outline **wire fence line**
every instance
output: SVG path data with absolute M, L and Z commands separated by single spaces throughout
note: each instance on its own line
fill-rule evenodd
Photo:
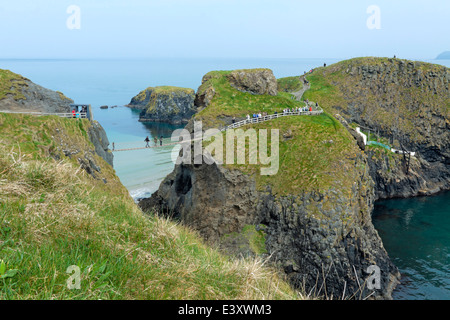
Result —
M 70 113 L 51 113 L 43 112 L 35 111 L 37 112 L 31 111 L 14 111 L 4 110 L 0 110 L 0 113 L 20 114 L 27 114 L 37 116 L 49 116 L 54 115 L 65 118 L 87 118 L 87 113 L 74 113 L 76 114 Z

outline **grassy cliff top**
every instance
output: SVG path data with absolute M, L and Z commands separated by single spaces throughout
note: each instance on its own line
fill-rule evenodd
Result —
M 284 92 L 295 92 L 300 90 L 303 88 L 303 84 L 299 77 L 297 76 L 293 76 L 289 77 L 286 77 L 277 79 L 278 85 L 278 90 Z
M 223 165 L 227 168 L 239 170 L 247 174 L 254 176 L 259 190 L 264 192 L 265 186 L 270 185 L 274 194 L 283 196 L 291 194 L 299 194 L 304 192 L 321 191 L 331 188 L 338 190 L 350 190 L 353 183 L 357 178 L 356 170 L 353 170 L 357 155 L 361 152 L 357 146 L 355 140 L 341 124 L 329 114 L 325 113 L 319 116 L 299 116 L 285 117 L 257 124 L 244 126 L 241 130 L 254 129 L 278 129 L 280 134 L 280 160 L 278 173 L 271 176 L 260 176 L 260 167 L 269 167 L 260 163 L 243 165 L 237 164 L 237 159 L 231 164 Z M 229 85 L 226 75 L 231 71 L 215 71 L 207 74 L 199 91 L 206 90 L 206 86 L 212 86 L 216 93 L 209 106 L 196 115 L 196 120 L 203 120 L 207 127 L 221 124 L 219 117 L 224 116 L 244 117 L 248 114 L 261 111 L 272 114 L 276 111 L 280 112 L 284 109 L 304 106 L 304 103 L 292 99 L 290 93 L 280 92 L 278 96 L 262 95 L 255 95 L 240 92 Z M 289 83 L 289 87 L 295 86 L 294 90 L 298 88 L 297 77 L 283 78 L 282 83 Z M 246 163 L 249 163 L 248 156 L 249 147 L 247 142 L 246 153 Z M 226 141 L 224 132 L 224 151 Z
M 4 276 L 0 281 L 0 299 L 224 299 L 298 299 L 298 295 L 270 269 L 255 260 L 230 260 L 204 244 L 197 234 L 168 220 L 154 216 L 145 216 L 138 208 L 110 166 L 94 153 L 94 148 L 87 136 L 90 121 L 45 117 L 35 117 L 20 115 L 0 114 L 0 261 L 0 274 Z M 69 276 L 66 272 L 71 265 L 79 266 L 81 273 L 80 290 L 71 290 L 66 286 Z M 87 155 L 100 167 L 97 180 L 80 167 L 78 159 Z M 72 154 L 70 158 L 63 154 Z
M 231 117 L 244 118 L 249 114 L 261 112 L 266 112 L 272 114 L 276 111 L 281 113 L 283 109 L 290 108 L 303 107 L 304 103 L 294 100 L 290 94 L 285 92 L 279 92 L 277 96 L 266 95 L 256 95 L 249 93 L 239 91 L 230 85 L 227 75 L 231 74 L 234 71 L 213 71 L 208 73 L 204 76 L 202 85 L 199 88 L 197 94 L 201 94 L 210 88 L 214 89 L 215 94 L 209 106 L 194 116 L 196 120 L 201 120 L 209 127 L 219 127 L 224 125 L 224 122 L 219 118 L 224 117 Z M 239 71 L 253 72 L 270 69 L 244 69 Z
M 271 135 L 270 130 L 275 129 L 279 130 L 279 169 L 275 175 L 260 175 L 261 167 L 267 168 L 271 165 L 261 163 L 259 157 L 256 165 L 250 164 L 249 157 L 250 146 L 247 140 L 246 145 L 246 164 L 237 164 L 237 150 L 235 150 L 235 157 L 234 164 L 225 164 L 224 167 L 231 169 L 237 169 L 255 178 L 257 189 L 261 191 L 265 191 L 266 186 L 270 186 L 274 195 L 285 196 L 292 194 L 301 194 L 305 192 L 322 192 L 331 188 L 337 191 L 342 190 L 350 190 L 353 184 L 359 177 L 355 166 L 356 158 L 362 153 L 356 145 L 354 139 L 339 122 L 328 114 L 324 113 L 318 116 L 296 116 L 280 118 L 274 120 L 242 127 L 241 130 L 255 129 L 257 133 L 261 129 L 267 129 L 269 141 L 267 149 L 270 154 L 271 148 Z M 225 135 L 224 135 L 224 160 L 226 156 Z
M 21 89 L 22 87 L 27 86 L 27 79 L 20 75 L 14 73 L 8 70 L 0 69 L 0 101 L 10 95 L 16 100 L 26 99 L 24 95 L 22 94 Z
M 135 104 L 141 104 L 145 102 L 149 95 L 149 94 L 153 96 L 162 95 L 173 95 L 182 94 L 191 95 L 195 95 L 195 90 L 189 88 L 185 88 L 173 86 L 159 86 L 155 87 L 148 87 L 147 89 L 143 90 L 137 95 L 132 99 L 132 103 Z
M 325 68 L 321 67 L 314 70 L 312 74 L 306 75 L 311 85 L 311 89 L 305 92 L 304 97 L 319 103 L 329 114 L 341 113 L 348 114 L 357 111 L 365 121 L 380 128 L 386 132 L 398 130 L 402 132 L 413 141 L 420 142 L 424 137 L 417 132 L 418 121 L 431 115 L 436 116 L 441 116 L 448 119 L 450 115 L 450 93 L 448 89 L 449 69 L 440 65 L 408 60 L 385 58 L 366 57 L 342 61 Z
M 194 90 L 189 88 L 185 88 L 173 86 L 159 86 L 155 87 L 151 87 L 146 90 L 151 90 L 156 93 L 158 94 L 167 93 L 173 93 L 182 92 L 188 94 L 195 94 L 195 92 Z

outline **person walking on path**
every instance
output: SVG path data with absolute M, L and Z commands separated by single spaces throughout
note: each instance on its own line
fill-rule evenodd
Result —
M 158 138 L 155 136 L 153 140 L 154 140 L 154 144 L 156 147 L 158 140 Z
M 150 147 L 149 146 L 149 144 L 150 140 L 148 136 L 147 136 L 145 140 L 144 140 L 146 143 L 146 148 Z
M 163 136 L 160 136 L 160 146 L 162 146 L 163 142 Z

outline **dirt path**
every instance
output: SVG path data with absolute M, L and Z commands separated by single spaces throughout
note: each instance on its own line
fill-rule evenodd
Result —
M 295 96 L 298 101 L 302 101 L 302 97 L 305 91 L 309 90 L 310 88 L 310 84 L 305 84 L 303 83 L 303 87 L 299 91 L 290 93 Z M 303 82 L 304 78 L 304 76 L 301 76 L 300 79 Z

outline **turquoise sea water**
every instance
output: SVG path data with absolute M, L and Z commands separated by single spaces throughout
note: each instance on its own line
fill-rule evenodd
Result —
M 446 300 L 450 299 L 450 191 L 434 196 L 380 201 L 376 203 L 373 215 L 374 225 L 378 232 L 389 255 L 402 274 L 401 283 L 393 293 L 393 299 L 409 299 Z
M 110 142 L 114 142 L 116 149 L 139 147 L 144 146 L 145 137 L 163 136 L 167 143 L 176 127 L 167 124 L 145 123 L 138 122 L 139 113 L 123 106 L 129 103 L 132 97 L 149 86 L 170 85 L 198 89 L 203 75 L 212 70 L 226 70 L 263 67 L 272 69 L 277 78 L 298 75 L 315 67 L 340 61 L 336 59 L 142 59 L 140 60 L 0 60 L 0 67 L 21 74 L 36 83 L 50 89 L 60 91 L 77 102 L 91 104 L 94 109 L 94 118 L 99 121 L 106 131 Z M 410 199 L 402 201 L 392 200 L 379 203 L 374 214 L 374 223 L 383 239 L 387 251 L 400 270 L 405 275 L 404 282 L 394 294 L 395 299 L 450 299 L 449 278 L 449 209 L 449 193 L 433 197 Z M 174 151 L 173 147 L 158 148 L 115 153 L 114 166 L 117 174 L 134 198 L 147 196 L 156 191 L 164 177 L 172 171 L 174 166 L 171 156 Z M 450 67 L 450 60 L 429 61 Z M 112 109 L 100 109 L 100 105 L 119 106 Z M 430 206 L 435 200 L 439 205 Z M 430 201 L 425 206 L 423 201 Z

